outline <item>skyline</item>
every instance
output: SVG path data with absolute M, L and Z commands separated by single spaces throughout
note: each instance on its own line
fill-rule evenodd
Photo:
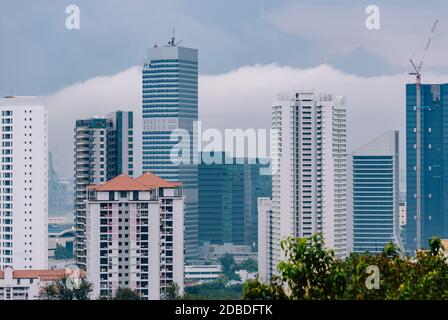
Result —
M 64 25 L 66 7 L 71 1 L 64 1 L 56 5 L 44 1 L 36 5 L 5 1 L 6 10 L 0 13 L 0 24 L 9 28 L 0 28 L 0 39 L 10 43 L 1 54 L 0 94 L 8 95 L 12 84 L 16 95 L 40 95 L 49 109 L 50 151 L 54 153 L 56 171 L 63 177 L 71 177 L 68 130 L 73 127 L 76 119 L 106 113 L 115 110 L 133 111 L 139 116 L 140 99 L 138 89 L 140 66 L 148 49 L 155 43 L 162 45 L 168 41 L 175 25 L 177 38 L 183 40 L 181 46 L 198 48 L 200 53 L 199 76 L 199 117 L 208 128 L 248 128 L 244 117 L 251 117 L 251 127 L 268 129 L 270 125 L 269 107 L 276 93 L 281 90 L 311 89 L 346 96 L 349 113 L 348 124 L 348 149 L 352 150 L 370 138 L 386 130 L 397 130 L 404 132 L 404 84 L 413 81 L 406 73 L 410 70 L 408 59 L 424 38 L 435 16 L 425 7 L 421 12 L 421 22 L 417 25 L 409 18 L 422 8 L 421 4 L 409 5 L 405 12 L 401 12 L 399 22 L 392 20 L 401 0 L 390 6 L 385 0 L 376 2 L 381 11 L 381 30 L 368 30 L 364 27 L 366 1 L 345 1 L 346 7 L 336 7 L 329 1 L 305 2 L 283 1 L 256 1 L 239 6 L 237 14 L 229 11 L 232 6 L 217 4 L 222 10 L 210 11 L 203 1 L 193 2 L 181 2 L 172 0 L 161 5 L 153 1 L 139 2 L 127 9 L 117 1 L 90 3 L 78 0 L 81 13 L 81 30 L 67 30 Z M 448 72 L 439 56 L 443 54 L 444 39 L 448 34 L 448 26 L 441 19 L 424 67 L 423 83 L 442 83 Z M 299 18 L 305 12 L 325 17 L 324 27 L 310 23 L 306 29 L 285 23 L 301 19 L 293 19 L 288 12 L 297 13 Z M 147 22 L 139 11 L 143 6 L 152 8 L 154 21 Z M 14 44 L 21 46 L 27 38 L 29 50 L 12 55 Z M 391 44 L 391 37 L 400 38 L 399 47 Z M 23 23 L 11 23 L 11 17 L 23 18 Z M 242 119 L 235 119 L 232 115 L 235 111 L 242 112 Z M 156 24 L 155 28 L 143 28 L 147 23 Z M 448 5 L 439 1 L 431 1 L 442 7 Z M 20 86 L 8 79 L 19 78 Z M 164 12 L 164 18 L 161 22 L 157 12 Z M 119 15 L 136 18 L 119 20 Z M 49 19 L 49 23 L 41 25 L 42 18 Z M 279 18 L 285 15 L 284 24 L 280 24 Z M 236 43 L 227 40 L 233 35 Z M 32 86 L 48 85 L 47 89 Z M 227 18 L 232 13 L 232 25 Z M 334 12 L 334 16 L 329 18 L 329 12 Z M 36 81 L 44 76 L 46 81 Z
M 8 44 L 0 54 L 0 95 L 21 95 L 38 95 L 49 108 L 50 129 L 50 149 L 54 154 L 56 171 L 63 177 L 70 177 L 67 129 L 73 127 L 76 119 L 117 110 L 132 111 L 139 115 L 140 98 L 135 84 L 139 79 L 140 67 L 148 50 L 156 43 L 162 45 L 168 43 L 174 25 L 182 46 L 198 48 L 200 53 L 199 76 L 199 116 L 206 126 L 214 128 L 245 128 L 246 122 L 224 115 L 221 110 L 242 110 L 247 117 L 262 107 L 265 112 L 257 112 L 250 125 L 256 128 L 269 128 L 269 107 L 275 94 L 281 90 L 313 90 L 347 96 L 347 107 L 353 111 L 349 117 L 348 149 L 352 150 L 368 139 L 386 130 L 395 129 L 404 132 L 404 84 L 413 80 L 406 73 L 412 69 L 408 61 L 414 51 L 421 46 L 423 40 L 436 16 L 429 7 L 417 2 L 397 1 L 392 5 L 385 1 L 375 1 L 380 10 L 380 30 L 367 30 L 365 25 L 367 1 L 344 1 L 335 5 L 330 1 L 322 0 L 311 3 L 292 1 L 254 1 L 238 5 L 238 11 L 232 10 L 232 5 L 213 3 L 214 11 L 206 1 L 135 1 L 132 6 L 126 6 L 118 1 L 76 1 L 81 13 L 80 30 L 67 30 L 64 23 L 67 16 L 65 9 L 72 1 L 30 3 L 2 0 L 5 9 L 0 14 L 0 40 Z M 442 83 L 448 73 L 448 64 L 443 60 L 444 45 L 448 36 L 448 25 L 441 19 L 425 63 L 422 81 L 428 83 Z M 439 8 L 448 7 L 446 2 L 432 0 Z M 417 11 L 421 22 L 417 24 L 413 23 Z M 152 19 L 146 19 L 145 12 L 153 12 Z M 232 83 L 240 83 L 244 86 L 238 90 Z M 306 26 L 293 24 L 297 20 L 303 21 Z M 379 126 L 364 123 L 367 118 Z M 15 46 L 28 48 L 15 52 Z M 385 115 L 393 109 L 390 119 Z M 400 8 L 400 3 L 406 3 L 406 8 Z M 309 20 L 308 16 L 323 18 Z M 289 76 L 291 81 L 283 81 Z
M 203 129 L 214 128 L 221 130 L 229 128 L 241 128 L 270 129 L 270 117 L 269 106 L 278 92 L 285 90 L 294 90 L 298 88 L 313 89 L 320 92 L 329 92 L 346 97 L 348 113 L 348 150 L 350 151 L 361 145 L 366 141 L 386 130 L 398 130 L 405 133 L 405 87 L 407 83 L 412 83 L 409 76 L 405 74 L 383 77 L 359 78 L 352 75 L 344 74 L 330 66 L 324 65 L 312 69 L 302 70 L 284 66 L 269 65 L 265 66 L 250 66 L 218 76 L 199 76 L 199 119 L 203 125 Z M 134 67 L 111 77 L 98 77 L 81 84 L 75 84 L 49 97 L 42 97 L 43 103 L 48 106 L 50 122 L 49 127 L 50 150 L 54 153 L 56 172 L 65 177 L 71 175 L 71 165 L 65 165 L 70 159 L 69 148 L 69 136 L 76 119 L 107 113 L 115 110 L 132 111 L 140 117 L 140 94 L 138 88 L 140 80 L 140 67 Z M 422 83 L 444 83 L 445 75 L 425 74 Z M 405 175 L 403 171 L 405 158 L 404 135 L 400 137 L 400 151 L 403 155 L 400 160 L 401 175 Z M 130 85 L 127 92 L 119 91 L 124 84 Z M 243 116 L 236 118 L 232 116 L 237 112 Z M 236 94 L 229 97 L 228 92 L 232 92 Z M 268 73 L 270 78 L 262 78 Z M 63 104 L 66 108 L 57 108 Z M 136 122 L 136 128 L 141 123 Z M 250 124 L 246 121 L 250 117 Z M 292 85 L 296 83 L 305 85 Z
M 328 0 L 256 0 L 244 2 L 213 3 L 206 0 L 95 0 L 62 0 L 56 5 L 47 0 L 27 5 L 25 0 L 1 0 L 0 43 L 5 44 L 0 52 L 1 165 L 0 183 L 0 300 L 33 299 L 58 300 L 152 300 L 361 299 L 448 299 L 448 210 L 444 195 L 448 182 L 444 169 L 448 139 L 448 63 L 443 53 L 448 52 L 448 23 L 435 14 L 448 7 L 437 0 L 428 0 L 431 5 L 398 0 L 392 6 L 385 1 L 341 0 L 343 6 Z M 400 11 L 400 3 L 410 10 Z

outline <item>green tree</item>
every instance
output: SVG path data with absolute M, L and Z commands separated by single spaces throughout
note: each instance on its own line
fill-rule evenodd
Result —
M 89 296 L 92 291 L 93 291 L 93 287 L 92 283 L 88 282 L 86 279 L 82 278 L 80 281 L 79 285 L 74 291 L 74 296 L 76 300 L 89 300 Z
M 233 255 L 226 253 L 220 259 L 220 263 L 222 267 L 223 273 L 225 275 L 230 278 L 234 275 L 235 265 L 235 261 Z
M 324 242 L 322 237 L 317 234 L 309 238 L 291 238 L 281 242 L 281 247 L 285 253 L 287 260 L 280 262 L 278 267 L 281 275 L 279 280 L 287 285 L 290 291 L 290 297 L 297 299 L 337 299 L 342 293 L 341 287 L 346 281 L 342 266 L 336 263 L 333 251 L 324 249 Z
M 64 277 L 49 283 L 42 287 L 40 294 L 40 299 L 51 300 L 88 300 L 90 294 L 92 290 L 92 284 L 85 279 L 81 277 L 79 284 L 73 286 L 73 278 Z
M 141 298 L 140 294 L 137 290 L 133 290 L 129 288 L 121 288 L 121 287 L 117 289 L 114 298 L 113 296 L 113 300 L 140 300 Z
M 248 280 L 244 285 L 242 294 L 244 299 L 251 300 L 275 300 L 280 299 L 284 300 L 288 298 L 284 292 L 281 283 L 278 279 L 274 279 L 270 284 L 265 284 L 261 283 L 257 280 Z
M 185 289 L 185 293 L 183 297 L 184 300 L 237 300 L 241 299 L 242 289 L 242 285 L 240 284 L 229 286 L 226 278 L 220 278 L 214 281 L 205 283 L 198 285 L 187 287 Z
M 282 242 L 282 247 L 285 252 L 286 260 L 278 264 L 279 276 L 273 279 L 270 284 L 264 284 L 256 280 L 246 282 L 243 289 L 243 298 L 248 299 L 383 299 L 387 300 L 404 299 L 448 299 L 448 261 L 444 255 L 442 243 L 439 238 L 434 237 L 429 240 L 429 250 L 419 250 L 414 257 L 402 256 L 398 248 L 391 243 L 387 244 L 381 254 L 354 253 L 345 259 L 336 259 L 332 251 L 325 249 L 323 239 L 319 236 L 313 236 L 309 238 L 292 238 Z M 375 288 L 366 285 L 367 280 L 374 274 L 369 274 L 369 267 L 374 266 L 379 272 L 379 287 Z
M 258 269 L 258 263 L 256 260 L 252 259 L 247 259 L 236 265 L 235 269 L 238 270 L 246 270 L 249 272 L 256 272 Z
M 179 292 L 180 290 L 179 286 L 174 282 L 173 282 L 169 284 L 166 289 L 165 299 L 168 300 L 178 300 L 182 298 Z
M 53 282 L 42 287 L 39 295 L 40 299 L 45 300 L 55 300 L 57 295 L 57 289 L 55 284 Z

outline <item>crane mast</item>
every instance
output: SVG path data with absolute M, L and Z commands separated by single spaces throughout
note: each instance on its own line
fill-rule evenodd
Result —
M 426 45 L 423 52 L 423 56 L 417 66 L 414 61 L 415 53 L 410 61 L 414 70 L 410 75 L 415 75 L 416 79 L 416 104 L 415 108 L 416 114 L 416 170 L 415 168 L 416 176 L 416 192 L 415 196 L 416 202 L 416 248 L 417 250 L 422 248 L 422 235 L 421 231 L 422 227 L 421 225 L 422 209 L 421 184 L 421 108 L 422 110 L 421 101 L 421 71 L 426 53 L 428 51 L 431 41 L 433 33 L 434 34 L 438 21 L 436 19 L 433 25 L 428 36 Z

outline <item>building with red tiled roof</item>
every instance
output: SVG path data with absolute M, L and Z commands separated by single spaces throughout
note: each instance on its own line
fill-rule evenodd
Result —
M 169 188 L 174 187 L 178 187 L 182 185 L 180 182 L 170 182 L 165 180 L 161 178 L 156 175 L 149 172 L 147 172 L 135 179 L 135 180 L 144 185 L 152 188 L 159 187 Z
M 126 190 L 131 191 L 147 191 L 152 189 L 147 186 L 126 175 L 122 174 L 102 184 L 96 185 L 92 185 L 88 186 L 88 189 L 98 191 L 122 191 Z
M 91 185 L 87 188 L 91 190 L 102 191 L 120 191 L 124 190 L 133 191 L 146 191 L 158 188 L 176 188 L 182 185 L 180 182 L 170 182 L 163 179 L 153 174 L 148 172 L 134 179 L 126 175 L 122 174 L 102 184 L 96 185 Z
M 134 179 L 125 175 L 120 175 L 102 184 L 89 186 L 86 204 L 86 226 L 87 278 L 93 285 L 92 297 L 108 297 L 113 296 L 118 288 L 127 287 L 139 292 L 142 298 L 154 300 L 163 299 L 167 287 L 174 281 L 179 287 L 182 293 L 184 285 L 184 199 L 181 183 L 169 182 L 151 173 L 146 173 Z
M 39 299 L 39 295 L 42 287 L 50 282 L 58 280 L 62 278 L 74 276 L 79 277 L 84 277 L 85 273 L 81 271 L 75 275 L 68 269 L 33 270 L 15 270 L 9 267 L 0 271 L 0 300 L 34 300 Z
M 76 230 L 74 252 L 77 265 L 84 269 L 86 265 L 85 236 L 85 220 L 86 214 L 84 205 L 87 195 L 86 191 L 89 184 L 96 183 L 102 183 L 113 178 L 122 173 L 132 176 L 134 175 L 135 158 L 134 143 L 134 115 L 132 111 L 116 111 L 103 116 L 80 119 L 76 120 L 74 135 L 74 184 L 76 187 L 75 200 L 75 218 Z

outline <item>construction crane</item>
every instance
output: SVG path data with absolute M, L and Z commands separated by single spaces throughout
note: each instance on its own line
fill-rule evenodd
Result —
M 416 147 L 416 192 L 415 196 L 416 200 L 416 250 L 421 249 L 421 213 L 422 215 L 421 204 L 421 108 L 421 71 L 425 57 L 430 45 L 432 37 L 438 24 L 438 20 L 436 19 L 431 29 L 427 38 L 422 57 L 418 64 L 414 61 L 417 51 L 415 52 L 410 61 L 414 70 L 415 71 L 408 74 L 416 76 Z

